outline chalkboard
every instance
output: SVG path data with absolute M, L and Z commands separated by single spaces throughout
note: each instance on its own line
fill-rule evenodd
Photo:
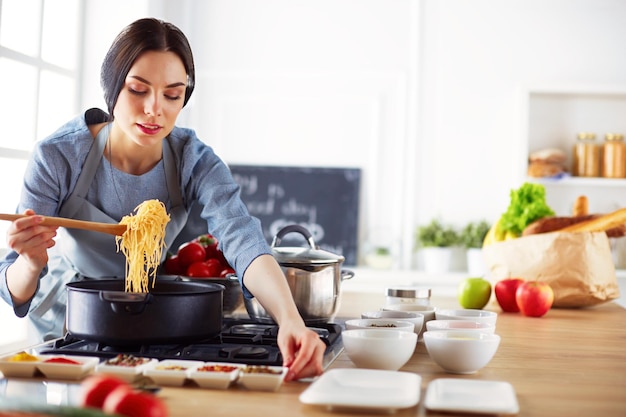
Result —
M 300 224 L 310 231 L 317 245 L 322 249 L 345 257 L 344 265 L 353 266 L 357 264 L 357 240 L 361 171 L 357 168 L 288 167 L 281 166 L 229 165 L 233 177 L 241 188 L 241 196 L 251 215 L 260 219 L 264 234 L 270 243 L 279 230 L 289 224 Z M 290 233 L 283 238 L 280 246 L 306 246 L 307 242 L 298 233 Z

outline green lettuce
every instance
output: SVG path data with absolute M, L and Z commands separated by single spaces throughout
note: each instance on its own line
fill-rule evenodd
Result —
M 526 182 L 518 190 L 511 190 L 510 195 L 510 203 L 506 212 L 500 217 L 499 226 L 501 231 L 514 233 L 518 237 L 526 227 L 533 222 L 544 217 L 555 215 L 554 211 L 547 205 L 545 187 L 540 184 Z

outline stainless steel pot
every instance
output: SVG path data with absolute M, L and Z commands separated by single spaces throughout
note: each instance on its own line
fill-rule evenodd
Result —
M 305 228 L 299 225 L 288 225 L 279 231 L 274 238 L 271 245 L 273 254 L 280 266 L 286 278 L 296 305 L 302 317 L 306 324 L 325 323 L 331 321 L 338 310 L 341 290 L 341 282 L 354 276 L 354 272 L 340 269 L 345 257 L 327 252 L 318 248 L 310 232 Z M 275 323 L 272 318 L 254 297 L 250 299 L 245 298 L 244 303 L 249 316 L 254 320 L 264 323 Z M 301 234 L 307 241 L 310 247 L 278 247 L 283 237 L 287 234 L 294 232 Z

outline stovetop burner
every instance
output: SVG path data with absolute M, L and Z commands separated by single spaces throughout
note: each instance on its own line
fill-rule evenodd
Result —
M 96 356 L 106 360 L 122 353 L 162 360 L 167 359 L 180 359 L 199 360 L 207 362 L 228 362 L 261 365 L 282 365 L 282 356 L 277 344 L 278 326 L 269 324 L 262 324 L 247 320 L 225 318 L 221 334 L 212 338 L 191 343 L 173 344 L 154 344 L 131 346 L 112 346 L 94 341 L 80 339 L 68 334 L 63 338 L 54 341 L 43 347 L 40 353 L 45 354 L 64 354 L 73 355 Z M 343 350 L 340 336 L 342 328 L 340 324 L 335 323 L 319 324 L 310 328 L 317 333 L 327 346 L 324 358 L 324 365 L 325 369 Z

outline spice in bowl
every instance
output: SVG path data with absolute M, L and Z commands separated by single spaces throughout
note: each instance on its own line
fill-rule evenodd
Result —
M 150 360 L 149 358 L 145 358 L 137 357 L 133 355 L 129 354 L 118 354 L 116 357 L 109 359 L 105 362 L 106 365 L 128 367 L 135 367 L 149 362 Z
M 10 362 L 34 362 L 39 361 L 39 358 L 26 352 L 22 351 L 14 355 L 7 360 Z

